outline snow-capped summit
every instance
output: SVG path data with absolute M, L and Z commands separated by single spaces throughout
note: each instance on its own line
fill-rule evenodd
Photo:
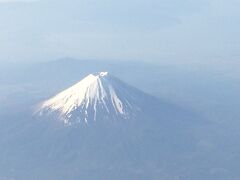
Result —
M 108 75 L 108 72 L 100 72 L 99 74 L 100 76 L 104 76 Z
M 96 121 L 105 120 L 130 119 L 134 117 L 142 109 L 142 105 L 144 102 L 144 98 L 146 94 L 137 89 L 126 84 L 117 78 L 111 75 L 107 72 L 101 72 L 99 73 L 94 73 L 89 75 L 82 80 L 76 84 L 44 102 L 40 106 L 38 113 L 42 115 L 57 114 L 57 117 L 63 120 L 67 124 L 83 123 L 87 124 Z

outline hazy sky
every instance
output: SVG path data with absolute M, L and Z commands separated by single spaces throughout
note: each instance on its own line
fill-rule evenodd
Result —
M 34 61 L 49 60 L 64 57 L 69 57 L 93 59 L 107 59 L 157 61 L 170 61 L 174 62 L 191 61 L 207 62 L 212 61 L 238 61 L 240 54 L 240 38 L 239 34 L 240 30 L 240 0 L 0 0 L 0 62 L 17 61 Z

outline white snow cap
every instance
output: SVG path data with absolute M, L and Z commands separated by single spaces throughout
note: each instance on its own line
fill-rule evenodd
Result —
M 100 72 L 100 74 L 99 72 L 100 76 L 104 76 L 108 75 L 108 72 Z
M 79 114 L 80 120 L 84 120 L 86 124 L 90 119 L 95 121 L 100 113 L 101 114 L 108 115 L 112 117 L 120 117 L 127 120 L 128 114 L 128 110 L 133 106 L 130 99 L 128 99 L 129 93 L 123 93 L 128 91 L 128 90 L 123 83 L 116 78 L 112 76 L 107 72 L 100 72 L 98 73 L 94 73 L 87 76 L 82 80 L 76 84 L 69 88 L 63 91 L 47 101 L 43 102 L 39 110 L 42 114 L 47 111 L 48 112 L 57 112 L 61 114 L 61 118 L 62 117 L 66 118 L 66 124 L 70 118 L 74 115 Z

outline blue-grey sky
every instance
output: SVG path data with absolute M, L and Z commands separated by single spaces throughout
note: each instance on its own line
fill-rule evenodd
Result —
M 177 62 L 195 61 L 199 62 L 224 61 L 237 61 L 240 56 L 240 38 L 239 34 L 240 30 L 240 0 L 180 0 L 119 0 L 0 0 L 0 62 L 17 61 L 38 61 L 56 59 L 63 57 L 70 57 L 91 59 L 139 60 L 160 62 L 164 61 Z

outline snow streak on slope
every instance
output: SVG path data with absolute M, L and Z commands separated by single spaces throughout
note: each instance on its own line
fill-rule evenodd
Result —
M 89 121 L 95 121 L 98 119 L 110 119 L 114 120 L 119 119 L 128 119 L 135 113 L 141 109 L 135 101 L 137 99 L 135 89 L 127 85 L 118 79 L 112 76 L 107 72 L 99 72 L 101 73 L 91 74 L 86 77 L 81 81 L 68 89 L 58 94 L 54 97 L 42 103 L 38 111 L 41 114 L 49 114 L 54 112 L 58 113 L 60 118 L 64 120 L 65 123 L 70 124 L 79 122 L 89 123 Z

